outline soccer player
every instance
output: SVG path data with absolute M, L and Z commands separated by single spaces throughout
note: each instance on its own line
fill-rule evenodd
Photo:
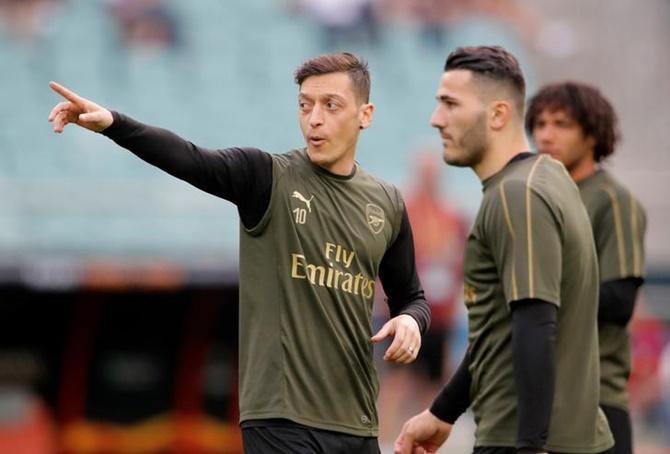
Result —
M 470 406 L 476 421 L 475 453 L 551 452 L 570 453 L 600 453 L 612 448 L 613 442 L 605 417 L 598 406 L 599 382 L 597 324 L 597 260 L 590 225 L 577 188 L 561 164 L 547 156 L 531 154 L 524 131 L 524 79 L 516 58 L 501 47 L 459 47 L 448 56 L 437 92 L 437 105 L 430 121 L 442 136 L 444 160 L 451 165 L 471 167 L 482 182 L 484 196 L 466 245 L 464 264 L 464 298 L 468 313 L 469 335 L 468 349 L 460 367 L 429 408 L 406 422 L 395 444 L 396 453 L 433 452 L 448 439 L 453 422 Z
M 298 116 L 306 147 L 275 155 L 254 148 L 202 149 L 168 131 L 140 123 L 120 113 L 107 110 L 52 81 L 51 87 L 67 100 L 56 105 L 49 116 L 57 133 L 70 123 L 104 134 L 142 159 L 199 188 L 236 204 L 240 218 L 240 415 L 245 453 L 378 453 L 376 400 L 379 384 L 372 360 L 373 343 L 393 335 L 393 341 L 384 354 L 387 361 L 406 364 L 414 360 L 420 347 L 420 335 L 428 328 L 430 315 L 415 268 L 412 234 L 403 201 L 397 188 L 366 173 L 354 160 L 359 132 L 371 124 L 374 107 L 369 101 L 370 79 L 366 63 L 350 53 L 340 53 L 311 58 L 296 70 L 295 80 L 299 87 Z M 370 328 L 376 275 L 380 275 L 392 317 L 373 337 Z
M 562 82 L 543 87 L 529 102 L 526 127 L 540 153 L 547 154 L 562 162 L 578 186 L 591 222 L 599 261 L 600 285 L 598 317 L 600 358 L 600 404 L 606 415 L 615 439 L 615 454 L 632 454 L 632 433 L 628 405 L 627 383 L 631 370 L 630 345 L 627 325 L 632 316 L 638 290 L 644 278 L 644 234 L 646 226 L 645 210 L 630 191 L 598 165 L 614 152 L 618 137 L 616 113 L 607 99 L 594 87 L 582 83 Z

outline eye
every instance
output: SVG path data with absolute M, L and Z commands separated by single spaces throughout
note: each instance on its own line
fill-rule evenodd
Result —
M 298 104 L 299 109 L 302 111 L 307 111 L 309 108 L 309 104 L 305 101 L 299 101 Z
M 338 108 L 339 107 L 338 104 L 333 101 L 330 101 L 326 103 L 326 107 L 330 110 L 334 110 Z

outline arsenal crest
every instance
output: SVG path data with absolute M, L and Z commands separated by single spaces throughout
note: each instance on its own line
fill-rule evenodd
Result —
M 374 234 L 379 234 L 382 230 L 385 224 L 385 218 L 384 211 L 378 206 L 374 204 L 368 203 L 366 206 L 366 217 L 367 223 L 369 227 Z

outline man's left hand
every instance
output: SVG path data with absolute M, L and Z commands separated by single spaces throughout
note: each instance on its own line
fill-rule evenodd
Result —
M 379 342 L 389 336 L 394 336 L 393 341 L 385 353 L 384 360 L 401 364 L 408 364 L 415 360 L 421 346 L 421 337 L 418 322 L 412 317 L 406 314 L 402 314 L 388 321 L 371 339 L 375 343 Z

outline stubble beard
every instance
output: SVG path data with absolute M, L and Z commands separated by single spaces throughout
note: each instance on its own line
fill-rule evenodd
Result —
M 486 113 L 482 112 L 475 120 L 469 129 L 467 129 L 455 144 L 456 148 L 462 150 L 461 155 L 449 156 L 446 149 L 443 155 L 444 161 L 449 165 L 460 167 L 473 167 L 480 163 L 483 158 L 486 151 L 489 147 L 489 142 L 487 134 Z

